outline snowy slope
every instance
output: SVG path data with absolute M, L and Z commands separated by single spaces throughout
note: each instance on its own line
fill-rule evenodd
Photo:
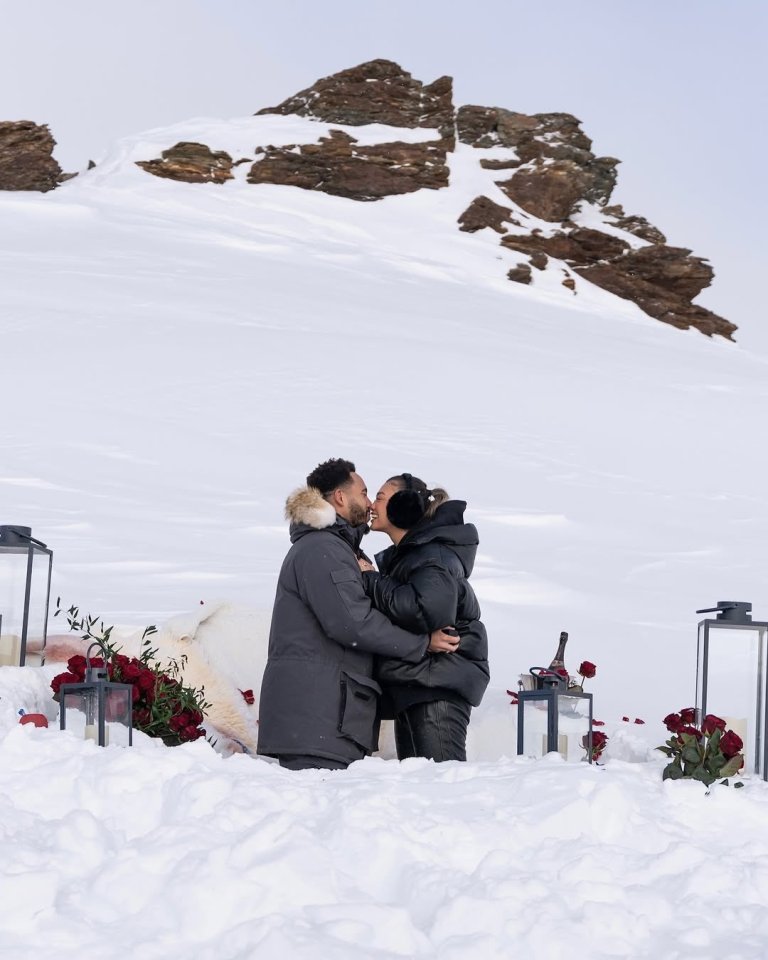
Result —
M 692 700 L 696 608 L 721 599 L 753 600 L 757 614 L 768 615 L 763 540 L 768 532 L 761 430 L 767 408 L 766 357 L 746 354 L 739 346 L 668 328 L 584 281 L 567 291 L 557 264 L 527 289 L 504 278 L 519 257 L 499 247 L 496 233 L 461 234 L 455 220 L 478 193 L 510 205 L 464 145 L 451 157 L 451 187 L 366 204 L 284 187 L 247 185 L 245 164 L 225 186 L 181 184 L 151 177 L 133 164 L 184 138 L 247 157 L 257 144 L 309 142 L 328 131 L 327 125 L 295 117 L 262 116 L 228 121 L 197 120 L 121 142 L 103 164 L 47 195 L 0 194 L 0 294 L 4 411 L 0 424 L 0 519 L 28 525 L 55 550 L 54 593 L 113 622 L 152 623 L 214 595 L 268 609 L 287 540 L 282 501 L 317 462 L 330 456 L 352 457 L 373 491 L 388 475 L 407 469 L 467 500 L 482 543 L 474 581 L 489 629 L 495 687 L 511 687 L 520 671 L 550 659 L 560 629 L 571 631 L 570 668 L 586 657 L 598 663 L 597 712 L 655 719 Z M 360 142 L 380 142 L 383 128 L 353 128 Z M 386 135 L 424 139 L 434 132 L 386 129 Z

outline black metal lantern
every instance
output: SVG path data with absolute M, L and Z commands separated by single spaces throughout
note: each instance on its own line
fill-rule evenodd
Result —
M 0 665 L 22 666 L 43 664 L 46 640 L 52 564 L 52 551 L 43 543 L 33 538 L 29 527 L 0 525 Z
M 60 707 L 60 728 L 73 730 L 101 746 L 112 744 L 127 746 L 132 745 L 133 684 L 116 683 L 109 680 L 106 666 L 107 652 L 101 643 L 97 641 L 90 645 L 86 653 L 86 675 L 84 683 L 62 684 L 59 689 Z M 101 650 L 103 661 L 101 666 L 91 665 L 90 652 L 95 646 Z
M 551 752 L 557 752 L 567 761 L 592 760 L 593 726 L 592 695 L 568 687 L 566 678 L 551 670 L 539 667 L 530 669 L 529 673 L 534 679 L 532 690 L 521 689 L 518 694 L 517 754 L 537 758 Z
M 768 717 L 766 713 L 766 694 L 768 671 L 768 622 L 753 621 L 751 616 L 752 604 L 747 602 L 719 601 L 716 607 L 695 611 L 699 613 L 716 613 L 717 617 L 701 620 L 698 625 L 696 704 L 698 724 L 710 712 L 725 720 L 727 729 L 733 730 L 744 742 L 744 772 L 768 779 Z

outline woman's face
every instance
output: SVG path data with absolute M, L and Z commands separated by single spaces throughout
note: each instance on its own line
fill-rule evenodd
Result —
M 370 527 L 371 531 L 374 531 L 387 533 L 391 530 L 395 529 L 388 518 L 386 510 L 389 499 L 398 491 L 399 487 L 394 482 L 386 482 L 379 490 L 372 505 Z

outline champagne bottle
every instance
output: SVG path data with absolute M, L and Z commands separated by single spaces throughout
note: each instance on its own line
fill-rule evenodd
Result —
M 568 640 L 568 633 L 564 631 L 560 633 L 558 646 L 555 654 L 549 666 L 549 670 L 564 678 L 568 678 L 568 672 L 564 663 L 564 657 L 565 647 Z

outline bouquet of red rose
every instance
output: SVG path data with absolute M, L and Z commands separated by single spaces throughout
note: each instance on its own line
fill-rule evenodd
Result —
M 142 636 L 141 656 L 130 658 L 120 653 L 110 641 L 111 627 L 105 627 L 98 618 L 89 616 L 80 618 L 78 608 L 71 606 L 67 612 L 70 629 L 83 632 L 83 639 L 97 641 L 105 652 L 107 657 L 90 658 L 91 667 L 103 667 L 105 658 L 109 680 L 133 685 L 133 726 L 150 736 L 162 738 L 169 746 L 193 741 L 204 735 L 201 725 L 209 705 L 204 698 L 204 691 L 184 684 L 182 680 L 182 671 L 187 659 L 183 656 L 180 662 L 173 660 L 162 666 L 156 659 L 157 651 L 151 647 L 150 636 L 157 631 L 154 626 L 147 627 Z M 86 656 L 76 655 L 67 660 L 68 671 L 54 677 L 51 684 L 57 701 L 62 684 L 84 682 L 86 669 Z M 61 612 L 57 604 L 56 616 Z
M 663 779 L 691 778 L 701 781 L 708 786 L 720 779 L 727 784 L 727 778 L 736 774 L 744 765 L 743 743 L 740 737 L 733 731 L 726 729 L 726 722 L 713 714 L 706 715 L 698 728 L 695 724 L 695 708 L 689 707 L 666 716 L 663 721 L 667 729 L 672 735 L 663 746 L 657 748 L 671 760 L 663 770 Z M 743 786 L 739 783 L 734 786 Z

